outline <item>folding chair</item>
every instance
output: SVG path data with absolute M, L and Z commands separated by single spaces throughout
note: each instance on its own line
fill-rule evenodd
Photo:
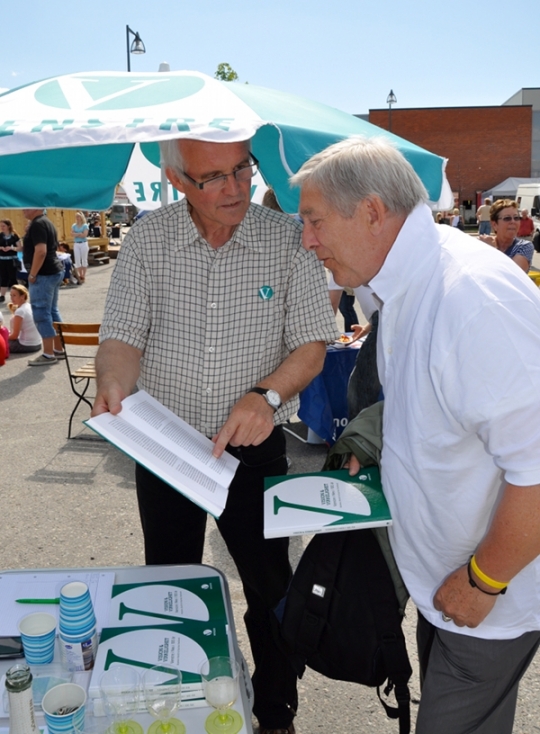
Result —
M 91 346 L 98 346 L 100 324 L 74 323 L 56 322 L 54 326 L 60 338 L 66 357 L 65 361 L 72 391 L 78 398 L 69 418 L 68 439 L 77 438 L 71 435 L 73 418 L 81 402 L 85 402 L 92 409 L 92 403 L 85 396 L 92 380 L 96 380 L 96 375 L 94 359 L 95 355 L 83 354 L 76 352 L 69 353 L 66 345 Z M 94 438 L 92 435 L 84 438 Z M 81 364 L 81 360 L 86 361 Z

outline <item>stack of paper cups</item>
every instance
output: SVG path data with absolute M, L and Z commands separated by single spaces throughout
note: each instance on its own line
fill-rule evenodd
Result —
M 97 649 L 97 642 L 96 621 L 88 586 L 83 582 L 76 581 L 67 584 L 61 589 L 59 611 L 59 634 L 63 661 L 68 670 L 73 671 L 89 670 L 93 668 Z

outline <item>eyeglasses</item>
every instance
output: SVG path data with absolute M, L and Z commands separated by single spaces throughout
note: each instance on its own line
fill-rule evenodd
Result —
M 255 156 L 251 154 L 252 163 L 246 166 L 242 166 L 231 173 L 214 177 L 202 182 L 198 182 L 195 180 L 184 171 L 182 175 L 200 190 L 215 191 L 222 189 L 225 185 L 229 176 L 233 176 L 236 181 L 246 181 L 251 179 L 255 176 L 259 169 L 259 163 Z
M 514 221 L 520 221 L 522 217 L 518 216 L 506 216 L 498 219 L 497 221 L 509 222 Z

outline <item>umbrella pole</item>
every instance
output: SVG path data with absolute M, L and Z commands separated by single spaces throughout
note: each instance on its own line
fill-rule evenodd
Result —
M 168 181 L 163 163 L 161 160 L 160 164 L 161 176 L 161 206 L 165 206 L 169 203 L 168 198 Z

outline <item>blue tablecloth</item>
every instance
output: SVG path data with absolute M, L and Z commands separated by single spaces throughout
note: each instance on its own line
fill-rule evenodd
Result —
M 299 418 L 313 431 L 331 445 L 336 441 L 348 422 L 347 399 L 347 388 L 350 375 L 354 367 L 361 343 L 355 343 L 349 347 L 339 348 L 331 346 L 327 347 L 327 352 L 323 370 L 300 394 L 300 407 L 298 413 Z

